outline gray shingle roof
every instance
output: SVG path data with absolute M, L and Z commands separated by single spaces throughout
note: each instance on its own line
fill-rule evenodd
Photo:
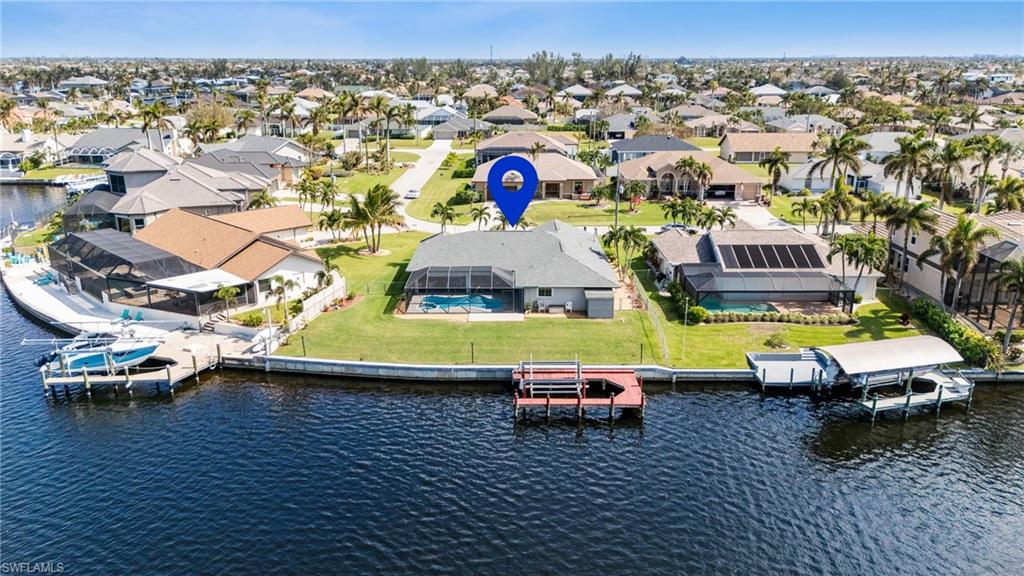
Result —
M 616 276 L 595 236 L 559 221 L 551 221 L 529 231 L 473 231 L 448 235 L 437 235 L 422 241 L 407 268 L 410 272 L 434 266 L 486 266 L 515 271 L 516 287 L 613 288 L 618 286 Z
M 662 135 L 647 135 L 630 139 L 618 140 L 610 146 L 615 150 L 621 152 L 647 152 L 670 151 L 694 151 L 701 150 L 699 147 L 679 139 L 670 136 Z
M 98 128 L 80 136 L 74 145 L 70 147 L 69 152 L 73 154 L 78 150 L 119 150 L 132 144 L 137 144 L 149 147 L 151 141 L 154 149 L 161 149 L 159 134 L 156 129 L 150 129 L 146 135 L 139 128 Z

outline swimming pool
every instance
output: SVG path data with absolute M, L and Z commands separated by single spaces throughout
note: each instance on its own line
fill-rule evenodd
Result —
M 713 313 L 734 312 L 739 313 L 764 312 L 778 312 L 778 309 L 769 303 L 729 301 L 724 301 L 719 298 L 713 296 L 709 296 L 700 301 L 700 305 L 710 312 Z
M 425 296 L 420 303 L 420 310 L 427 312 L 438 309 L 446 311 L 453 309 L 457 312 L 466 309 L 473 311 L 494 312 L 503 309 L 503 304 L 500 299 L 488 297 L 478 294 L 470 294 L 472 295 L 450 296 L 436 296 L 438 295 Z

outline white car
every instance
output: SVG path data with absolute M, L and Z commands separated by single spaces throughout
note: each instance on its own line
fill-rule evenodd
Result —
M 405 198 L 408 199 L 414 199 L 419 198 L 420 194 L 420 191 L 416 189 L 411 189 L 406 193 Z
M 684 224 L 680 223 L 667 223 L 661 227 L 662 232 L 666 232 L 674 229 L 678 229 L 684 231 L 688 231 L 688 227 Z

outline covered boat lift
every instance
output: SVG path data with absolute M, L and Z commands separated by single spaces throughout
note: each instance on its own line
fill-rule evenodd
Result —
M 858 405 L 871 412 L 873 420 L 879 412 L 903 408 L 908 416 L 911 407 L 934 404 L 937 413 L 943 403 L 965 401 L 969 407 L 974 385 L 958 372 L 951 376 L 942 370 L 944 366 L 963 362 L 963 358 L 950 344 L 939 338 L 931 336 L 912 337 L 802 349 L 796 353 L 747 353 L 748 361 L 763 389 L 785 387 L 808 387 L 812 389 L 830 388 L 837 384 L 848 384 L 854 390 L 859 388 L 861 393 Z M 869 395 L 870 389 L 901 384 L 904 388 L 903 395 L 889 396 Z M 911 384 L 916 379 L 932 382 L 936 385 L 930 392 L 913 392 Z

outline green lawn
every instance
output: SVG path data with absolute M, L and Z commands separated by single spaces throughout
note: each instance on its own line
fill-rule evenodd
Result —
M 771 206 L 767 208 L 774 216 L 796 226 L 803 226 L 802 218 L 792 215 L 792 207 L 794 203 L 800 201 L 801 196 L 776 194 L 773 198 Z M 818 216 L 807 215 L 807 230 L 814 230 L 818 220 Z M 842 222 L 846 224 L 859 223 L 855 213 L 853 220 Z
M 549 201 L 534 201 L 526 213 L 526 217 L 530 222 L 539 223 L 557 219 L 576 225 L 608 225 L 614 223 L 614 203 L 604 200 L 600 206 L 595 206 L 594 201 L 547 200 Z M 619 218 L 620 225 L 662 225 L 670 220 L 662 215 L 660 204 L 645 201 L 640 204 L 638 213 L 630 213 L 628 203 L 620 203 Z
M 667 300 L 656 293 L 647 284 L 648 294 L 657 307 L 655 311 L 665 331 L 673 366 L 700 368 L 746 368 L 745 352 L 768 351 L 764 342 L 770 334 L 779 331 L 785 332 L 787 340 L 792 348 L 835 344 L 919 335 L 923 332 L 915 327 L 905 327 L 899 324 L 900 315 L 908 309 L 902 301 L 891 304 L 880 290 L 880 302 L 860 306 L 855 313 L 860 320 L 859 324 L 843 326 L 811 326 L 777 323 L 737 323 L 684 326 Z M 686 345 L 685 353 L 683 348 L 684 332 Z
M 392 314 L 405 277 L 404 268 L 419 241 L 427 235 L 420 233 L 404 233 L 383 236 L 383 248 L 391 253 L 387 256 L 364 256 L 357 253 L 362 243 L 347 244 L 320 250 L 321 256 L 332 260 L 339 265 L 353 292 L 361 296 L 357 302 L 345 310 L 323 314 L 302 331 L 308 355 L 329 358 L 435 363 L 467 362 L 488 363 L 514 363 L 534 355 L 534 359 L 571 359 L 577 354 L 586 362 L 633 363 L 640 361 L 640 349 L 643 344 L 645 361 L 659 361 L 656 340 L 644 311 L 619 313 L 614 320 L 530 318 L 522 322 L 465 323 L 436 318 L 399 318 Z M 297 336 L 277 351 L 284 355 L 302 355 L 302 344 Z
M 398 151 L 392 150 L 391 156 L 392 162 L 414 162 L 420 159 L 420 155 L 412 152 Z
M 411 149 L 421 149 L 429 147 L 434 143 L 434 139 L 398 139 L 392 138 L 391 143 L 392 149 L 402 149 L 406 148 Z M 382 146 L 383 142 L 383 139 L 380 141 L 369 142 L 369 146 L 370 150 L 374 150 Z
M 370 188 L 376 184 L 381 183 L 390 186 L 399 176 L 405 172 L 405 168 L 392 168 L 388 173 L 384 174 L 371 172 L 356 171 L 352 172 L 350 176 L 336 178 L 336 182 L 339 194 L 349 194 L 354 193 L 363 194 Z M 397 191 L 395 192 L 404 193 L 404 191 Z
M 23 177 L 25 179 L 52 179 L 61 176 L 67 175 L 100 174 L 104 172 L 102 168 L 94 167 L 85 167 L 65 166 L 61 167 L 42 168 L 26 172 Z
M 750 173 L 763 179 L 766 184 L 771 182 L 771 178 L 767 169 L 760 166 L 756 163 L 741 163 L 735 165 Z
M 720 150 L 719 143 L 721 139 L 717 137 L 694 137 L 685 138 L 685 141 L 690 143 L 703 149 L 712 150 L 716 152 Z
M 48 239 L 57 232 L 57 228 L 49 224 L 31 230 L 20 233 L 14 240 L 14 246 L 19 247 L 32 247 L 47 243 Z
M 956 199 L 951 203 L 944 203 L 942 210 L 947 213 L 954 215 L 958 215 L 965 212 L 965 210 L 969 208 L 973 210 L 973 201 L 969 199 Z M 922 195 L 924 199 L 930 201 L 934 206 L 938 207 L 939 203 L 939 199 L 936 195 L 926 192 L 925 191 Z
M 464 185 L 470 182 L 471 178 L 451 178 L 452 170 L 458 166 L 451 168 L 439 168 L 431 177 L 421 190 L 421 196 L 410 202 L 407 208 L 408 213 L 417 219 L 429 221 L 437 221 L 429 215 L 433 206 L 438 202 L 446 203 Z M 463 225 L 471 222 L 469 214 L 470 205 L 454 206 L 457 216 L 455 224 Z M 463 164 L 474 156 L 470 154 L 461 154 L 457 156 Z

